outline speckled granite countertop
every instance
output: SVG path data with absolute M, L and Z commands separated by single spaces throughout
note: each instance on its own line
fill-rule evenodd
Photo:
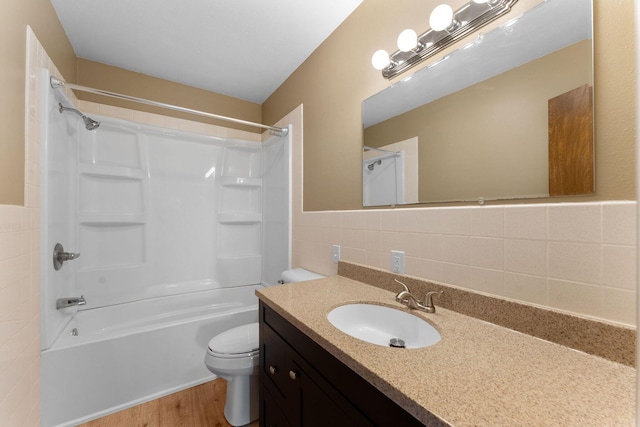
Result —
M 265 288 L 256 292 L 258 297 L 340 360 L 418 419 L 424 422 L 430 413 L 454 426 L 632 426 L 635 420 L 635 369 L 440 308 L 434 314 L 412 311 L 415 315 L 427 319 L 443 336 L 437 345 L 420 349 L 396 349 L 374 345 L 348 336 L 331 325 L 327 319 L 329 310 L 347 303 L 368 302 L 404 309 L 394 298 L 394 293 L 339 276 L 324 279 Z

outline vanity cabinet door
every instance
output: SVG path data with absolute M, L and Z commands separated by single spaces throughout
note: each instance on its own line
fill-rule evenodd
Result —
M 351 427 L 374 427 L 371 423 L 361 414 L 334 388 L 310 366 L 301 367 L 306 363 L 298 364 L 294 362 L 297 376 L 296 380 L 299 384 L 298 392 L 300 404 L 299 421 L 296 425 L 307 427 L 312 426 Z
M 276 398 L 272 395 L 267 387 L 261 382 L 260 389 L 260 425 L 266 427 L 291 427 L 282 408 L 276 403 Z
M 270 427 L 287 425 L 294 426 L 370 427 L 372 425 L 342 397 L 336 389 L 329 383 L 274 331 L 266 325 L 261 325 L 261 349 L 263 356 L 263 362 L 261 368 L 261 412 L 260 417 L 264 426 Z
M 260 340 L 261 374 L 269 384 L 273 385 L 279 394 L 284 397 L 290 393 L 289 389 L 292 387 L 291 381 L 287 375 L 292 368 L 287 359 L 288 345 L 269 327 L 261 328 L 260 335 Z

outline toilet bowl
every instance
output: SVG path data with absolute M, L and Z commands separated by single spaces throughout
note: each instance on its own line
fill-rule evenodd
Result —
M 226 419 L 232 426 L 242 426 L 258 418 L 258 376 L 259 352 L 258 323 L 253 323 L 229 329 L 210 340 L 205 358 L 205 364 L 209 370 L 227 381 L 227 389 L 224 413 Z
M 259 384 L 258 374 L 259 356 L 259 327 L 257 322 L 232 328 L 212 338 L 209 343 L 205 358 L 205 364 L 210 371 L 227 381 L 227 388 L 224 415 L 230 425 L 234 426 L 242 426 L 256 420 L 259 415 L 259 398 L 258 394 Z M 300 268 L 284 271 L 281 276 L 281 283 L 299 282 L 325 277 Z

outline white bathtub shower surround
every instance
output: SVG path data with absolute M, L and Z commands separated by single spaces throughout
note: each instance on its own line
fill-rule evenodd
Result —
M 92 113 L 86 114 L 102 123 L 96 130 L 87 130 L 78 114 L 58 111 L 58 103 L 75 108 L 69 100 L 48 85 L 48 74 L 43 71 L 41 101 L 43 120 L 43 143 L 41 265 L 42 425 L 68 425 L 89 420 L 214 378 L 201 361 L 209 339 L 226 329 L 257 321 L 256 287 L 276 283 L 280 272 L 290 267 L 290 137 L 264 137 L 264 142 L 215 137 L 121 120 Z M 55 243 L 63 244 L 66 251 L 81 253 L 79 258 L 66 262 L 58 272 L 53 268 L 52 253 Z M 87 305 L 56 310 L 56 299 L 84 295 Z
M 42 426 L 72 426 L 215 378 L 203 364 L 203 354 L 210 338 L 232 327 L 258 321 L 257 300 L 254 294 L 259 285 L 205 291 L 157 298 L 78 312 L 49 350 L 42 352 Z M 72 332 L 75 328 L 79 332 L 76 337 Z
M 77 260 L 78 292 L 89 296 L 87 307 L 97 307 L 157 296 L 261 282 L 262 208 L 261 143 L 224 140 L 179 132 L 168 132 L 128 122 L 104 119 L 97 132 L 80 132 L 78 188 L 78 246 L 84 254 Z
M 289 267 L 289 205 L 288 138 L 272 137 L 264 143 L 225 139 L 166 129 L 93 115 L 101 124 L 97 130 L 87 131 L 77 114 L 57 112 L 58 102 L 71 105 L 61 94 L 44 84 L 45 119 L 42 181 L 43 213 L 42 259 L 43 285 L 42 347 L 46 349 L 77 308 L 55 310 L 56 298 L 85 295 L 87 303 L 83 310 L 153 297 L 227 287 L 262 283 L 264 270 L 270 269 L 266 283 L 276 283 L 279 272 Z M 60 271 L 52 271 L 51 253 L 56 243 L 61 243 L 67 251 L 81 253 L 80 258 L 65 263 Z M 269 250 L 268 263 L 263 262 L 264 248 L 272 246 L 279 250 Z M 263 225 L 263 211 L 269 226 Z

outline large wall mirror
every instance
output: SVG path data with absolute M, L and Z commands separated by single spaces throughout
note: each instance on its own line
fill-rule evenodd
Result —
M 365 100 L 362 107 L 364 132 L 363 179 L 363 201 L 365 206 L 543 197 L 592 194 L 594 189 L 592 1 L 588 0 L 547 0 L 493 30 L 468 36 L 466 45 Z

